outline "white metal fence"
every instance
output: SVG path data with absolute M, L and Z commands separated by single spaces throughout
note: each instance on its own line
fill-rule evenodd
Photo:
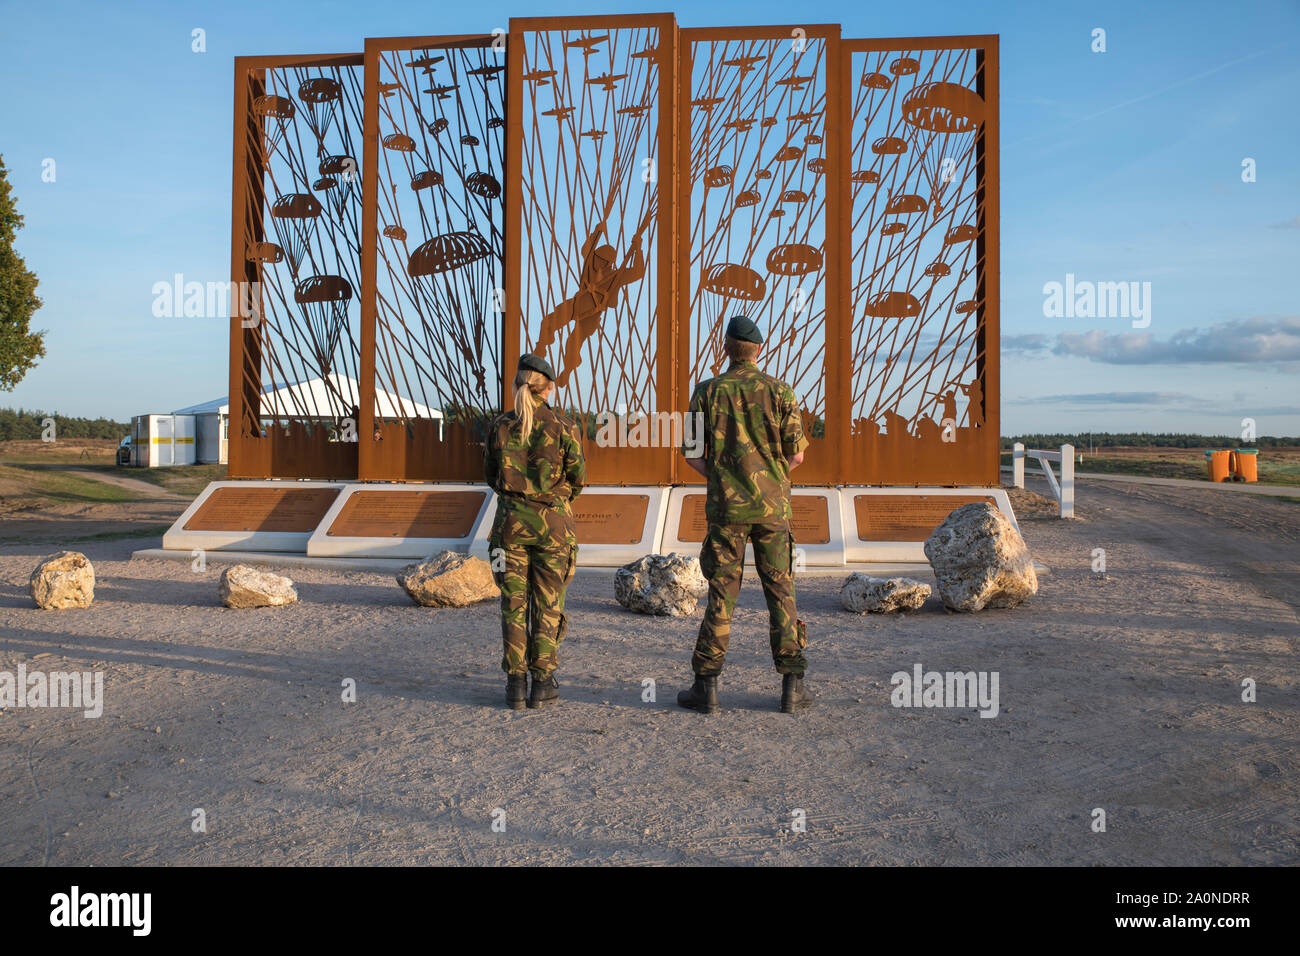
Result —
M 1025 459 L 1029 457 L 1036 458 L 1059 504 L 1061 518 L 1074 518 L 1074 474 L 1075 456 L 1074 445 L 1064 443 L 1058 451 L 1026 449 L 1023 443 L 1018 442 L 1013 445 L 1013 457 L 1012 470 L 1014 487 L 1024 488 L 1024 477 Z M 1060 475 L 1059 480 L 1051 467 L 1050 462 L 1060 462 Z

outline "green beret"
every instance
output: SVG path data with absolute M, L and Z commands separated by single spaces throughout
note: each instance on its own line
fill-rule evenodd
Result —
M 519 358 L 518 367 L 519 370 L 529 370 L 541 373 L 549 380 L 554 381 L 556 377 L 554 370 L 550 364 L 544 359 L 538 356 L 531 354 L 524 354 Z
M 726 332 L 727 337 L 758 344 L 763 342 L 763 337 L 757 325 L 751 320 L 744 316 L 737 315 L 730 319 Z

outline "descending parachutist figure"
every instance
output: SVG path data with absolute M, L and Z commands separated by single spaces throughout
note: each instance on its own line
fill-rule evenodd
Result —
M 556 381 L 562 387 L 566 385 L 572 372 L 581 362 L 581 347 L 600 327 L 605 312 L 617 302 L 617 295 L 621 290 L 644 277 L 646 265 L 641 247 L 640 230 L 632 242 L 630 262 L 621 269 L 616 266 L 616 250 L 607 243 L 597 245 L 600 237 L 606 233 L 606 226 L 602 222 L 584 243 L 582 250 L 583 263 L 577 294 L 559 303 L 542 321 L 534 350 L 536 354 L 545 354 L 559 330 L 577 324 L 566 336 L 562 369 Z

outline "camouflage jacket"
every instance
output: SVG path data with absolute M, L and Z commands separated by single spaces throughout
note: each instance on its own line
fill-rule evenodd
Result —
M 753 362 L 734 362 L 725 373 L 698 384 L 692 396 L 689 412 L 703 415 L 703 451 L 707 484 L 706 517 L 710 524 L 786 523 L 790 522 L 790 459 L 809 445 L 803 431 L 800 408 L 791 387 L 759 370 Z
M 579 495 L 585 481 L 585 462 L 577 424 L 544 402 L 536 407 L 532 432 L 526 444 L 521 435 L 514 410 L 499 416 L 489 426 L 485 444 L 484 467 L 486 481 L 499 495 L 498 511 L 543 508 L 556 508 L 568 513 L 570 501 Z

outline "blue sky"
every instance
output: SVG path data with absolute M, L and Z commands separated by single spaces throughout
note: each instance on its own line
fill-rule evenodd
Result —
M 1300 2 L 1263 0 L 1229 7 L 1216 3 L 932 3 L 892 5 L 811 1 L 797 5 L 801 21 L 842 23 L 845 36 L 881 37 L 998 33 L 1002 52 L 1002 432 L 1120 430 L 1236 432 L 1243 417 L 1255 418 L 1260 434 L 1300 435 L 1300 126 L 1295 105 L 1300 86 Z M 151 312 L 153 284 L 182 272 L 188 280 L 224 279 L 229 262 L 232 57 L 239 54 L 353 52 L 366 36 L 488 32 L 516 15 L 674 11 L 681 26 L 792 22 L 789 3 L 585 3 L 437 5 L 411 2 L 329 3 L 11 3 L 4 4 L 0 54 L 0 146 L 25 222 L 17 248 L 41 279 L 36 328 L 48 329 L 47 356 L 1 404 L 119 419 L 186 406 L 226 393 L 227 325 L 224 319 L 157 319 Z M 1138 331 L 1127 318 L 1045 318 L 1043 286 L 1069 274 L 1079 281 L 1151 282 L 1150 326 Z M 207 53 L 191 52 L 191 29 L 206 30 Z M 1106 30 L 1106 53 L 1092 53 L 1092 30 Z M 56 161 L 56 182 L 42 182 L 42 162 Z M 1245 158 L 1255 160 L 1256 181 L 1241 181 Z

